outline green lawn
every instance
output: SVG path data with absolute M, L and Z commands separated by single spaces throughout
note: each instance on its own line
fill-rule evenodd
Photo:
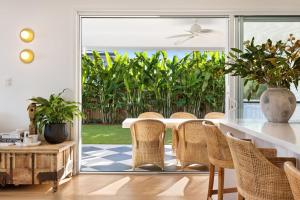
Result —
M 119 125 L 110 125 L 92 124 L 82 125 L 82 143 L 85 144 L 131 144 L 131 138 L 130 129 L 124 129 Z M 169 129 L 168 128 L 165 140 L 166 145 L 167 144 L 171 144 L 171 130 Z

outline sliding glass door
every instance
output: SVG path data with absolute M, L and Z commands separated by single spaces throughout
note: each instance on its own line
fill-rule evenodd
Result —
M 169 118 L 172 113 L 183 111 L 191 113 L 202 119 L 206 113 L 213 111 L 225 112 L 225 77 L 222 71 L 225 64 L 225 53 L 228 48 L 228 33 L 229 19 L 222 16 L 218 17 L 188 16 L 183 17 L 133 16 L 120 17 L 102 16 L 81 17 L 81 45 L 82 53 L 81 57 L 82 69 L 82 108 L 86 117 L 83 121 L 81 139 L 82 143 L 81 172 L 132 172 L 132 151 L 135 147 L 133 146 L 130 129 L 122 127 L 122 122 L 127 118 L 136 118 L 141 113 L 150 111 L 162 114 L 165 118 Z M 181 172 L 181 166 L 176 163 L 176 155 L 172 150 L 172 130 L 168 128 L 165 140 L 165 172 Z M 150 165 L 146 165 L 135 168 L 135 172 L 145 172 L 160 171 L 160 168 Z M 200 165 L 196 165 L 184 169 L 188 171 L 194 171 L 207 173 L 207 167 Z
M 281 17 L 277 16 L 267 17 L 243 17 L 237 17 L 238 27 L 238 45 L 241 49 L 244 41 L 250 40 L 254 37 L 256 44 L 260 44 L 264 42 L 268 39 L 275 41 L 281 40 L 283 41 L 287 40 L 289 34 L 293 34 L 296 38 L 300 38 L 300 17 Z M 243 80 L 240 80 L 239 93 L 239 118 L 258 119 L 265 119 L 261 111 L 259 103 L 259 98 L 262 93 L 268 87 L 265 85 L 260 85 L 260 86 L 256 94 L 252 96 L 248 102 L 247 97 L 251 88 L 253 84 L 249 82 L 245 85 L 243 84 Z M 295 95 L 298 103 L 296 110 L 292 118 L 300 118 L 300 94 L 295 88 L 291 88 Z

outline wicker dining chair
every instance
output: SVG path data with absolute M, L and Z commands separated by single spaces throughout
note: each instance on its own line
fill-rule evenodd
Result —
M 285 162 L 284 165 L 284 170 L 286 174 L 292 191 L 294 199 L 296 200 L 300 199 L 300 172 L 295 166 L 292 162 Z
M 207 198 L 209 199 L 214 194 L 218 194 L 218 200 L 223 200 L 223 193 L 232 193 L 237 191 L 237 188 L 224 188 L 224 169 L 234 169 L 234 166 L 230 150 L 227 142 L 226 137 L 216 125 L 212 125 L 204 122 L 206 133 L 207 144 L 209 164 L 209 180 L 208 193 Z M 276 149 L 266 148 L 257 148 L 264 156 L 269 157 L 276 157 L 277 152 Z M 217 166 L 218 170 L 218 189 L 213 191 L 214 177 L 214 173 Z M 250 139 L 241 139 L 248 141 L 252 142 Z
M 191 164 L 209 164 L 207 150 L 205 128 L 203 124 L 204 120 L 189 120 L 187 121 L 182 123 L 178 125 L 177 129 L 178 135 L 178 145 L 176 151 L 176 157 L 179 162 L 180 162 L 182 170 L 187 166 Z
M 204 122 L 205 129 L 207 142 L 207 146 L 209 163 L 209 183 L 208 190 L 207 199 L 211 198 L 213 194 L 218 194 L 218 200 L 223 200 L 223 193 L 232 193 L 238 190 L 235 188 L 228 188 L 224 189 L 224 168 L 230 169 L 234 169 L 234 166 L 230 150 L 225 136 L 216 125 L 209 123 Z M 218 170 L 218 189 L 213 191 L 214 180 L 215 174 L 215 170 L 216 166 Z
M 177 113 L 173 113 L 170 117 L 172 119 L 196 119 L 198 118 L 194 115 L 190 113 L 186 112 L 175 112 Z M 172 130 L 172 151 L 175 152 L 176 152 L 176 150 L 178 143 L 178 134 L 175 126 Z
M 145 113 L 141 113 L 138 117 L 139 118 L 149 118 L 147 119 L 152 118 L 156 119 L 160 118 L 164 118 L 165 117 L 161 114 L 156 112 L 143 112 Z
M 130 128 L 131 132 L 132 140 L 132 149 L 133 171 L 137 167 L 146 164 L 153 164 L 159 166 L 163 171 L 164 167 L 164 149 L 165 125 L 161 121 L 154 119 L 142 119 L 133 123 Z
M 287 178 L 282 168 L 285 161 L 291 161 L 295 163 L 295 158 L 266 157 L 249 141 L 241 140 L 232 136 L 229 132 L 226 137 L 230 149 L 234 164 L 236 181 L 239 198 L 238 199 L 273 200 L 292 200 L 293 198 L 292 192 Z
M 204 119 L 223 119 L 225 116 L 225 114 L 221 112 L 211 112 L 207 113 L 204 117 Z

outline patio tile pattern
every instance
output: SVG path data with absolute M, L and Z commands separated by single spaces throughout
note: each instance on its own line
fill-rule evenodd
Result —
M 82 145 L 82 150 L 81 171 L 84 172 L 132 172 L 132 145 L 116 145 L 88 144 L 86 145 Z M 165 172 L 182 172 L 181 167 L 176 165 L 176 157 L 172 151 L 171 145 L 165 145 Z M 208 169 L 206 165 L 192 165 L 183 171 L 188 172 L 207 173 Z M 152 165 L 145 165 L 135 169 L 135 172 L 159 172 L 161 171 L 159 167 Z

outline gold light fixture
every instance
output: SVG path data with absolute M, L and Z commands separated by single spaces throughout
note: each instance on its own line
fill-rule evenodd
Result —
M 21 61 L 22 61 L 22 62 L 27 64 L 32 62 L 34 59 L 34 52 L 32 50 L 28 49 L 25 49 L 21 51 L 19 56 Z
M 24 42 L 28 43 L 33 41 L 34 37 L 34 31 L 32 29 L 28 28 L 25 28 L 21 30 L 20 35 L 20 39 Z

